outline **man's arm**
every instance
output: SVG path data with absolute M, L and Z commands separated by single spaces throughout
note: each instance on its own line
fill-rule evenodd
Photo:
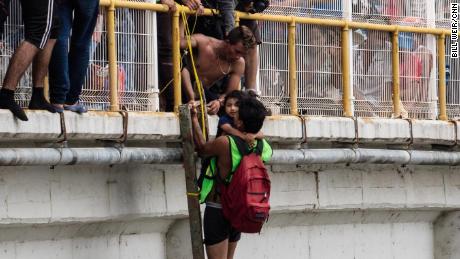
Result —
M 210 156 L 216 156 L 220 157 L 225 154 L 223 152 L 228 149 L 228 145 L 229 145 L 227 137 L 223 136 L 211 141 L 206 142 L 202 134 L 197 115 L 196 110 L 192 111 L 192 120 L 193 134 L 195 145 L 197 152 L 203 155 Z
M 191 47 L 193 48 L 197 47 L 201 44 L 205 43 L 205 42 L 207 39 L 205 35 L 201 34 L 192 34 L 190 37 Z M 181 36 L 180 47 L 183 49 L 188 49 L 188 45 L 186 36 L 182 34 Z
M 229 76 L 229 79 L 227 87 L 225 93 L 225 95 L 235 90 L 240 90 L 240 85 L 242 76 L 244 75 L 245 67 L 245 62 L 243 58 L 240 58 L 240 59 L 233 63 L 232 66 Z

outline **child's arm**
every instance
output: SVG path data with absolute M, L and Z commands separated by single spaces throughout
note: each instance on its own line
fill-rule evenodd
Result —
M 224 132 L 228 135 L 231 135 L 239 137 L 244 140 L 250 145 L 253 145 L 256 138 L 257 139 L 261 139 L 263 138 L 263 134 L 260 130 L 257 134 L 252 134 L 250 133 L 244 134 L 238 130 L 232 127 L 231 124 L 227 123 L 225 124 L 223 124 L 220 126 L 223 131 Z
M 231 135 L 239 137 L 245 140 L 246 140 L 246 136 L 243 133 L 236 129 L 232 127 L 230 123 L 226 123 L 219 126 L 227 135 Z

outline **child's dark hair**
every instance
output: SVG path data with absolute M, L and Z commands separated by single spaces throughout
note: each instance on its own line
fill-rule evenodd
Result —
M 228 100 L 234 98 L 232 99 L 237 99 L 237 104 L 244 96 L 244 92 L 243 92 L 239 90 L 235 90 L 227 94 L 224 100 L 224 106 L 225 106 Z

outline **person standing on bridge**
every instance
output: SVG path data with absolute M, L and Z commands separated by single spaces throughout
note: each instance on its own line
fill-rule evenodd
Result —
M 86 112 L 87 108 L 79 103 L 79 99 L 89 63 L 90 49 L 91 38 L 95 27 L 99 10 L 99 0 L 62 0 L 58 13 L 61 24 L 56 44 L 52 54 L 49 68 L 50 100 L 57 112 L 63 112 L 64 109 L 80 113 Z
M 25 38 L 16 49 L 11 59 L 4 79 L 2 88 L 0 91 L 0 109 L 8 109 L 12 112 L 14 116 L 26 122 L 28 118 L 23 110 L 14 99 L 14 93 L 21 78 L 31 63 L 32 65 L 33 82 L 32 95 L 29 105 L 29 109 L 46 110 L 50 112 L 56 112 L 54 108 L 46 99 L 44 93 L 44 79 L 48 71 L 48 66 L 51 54 L 56 41 L 58 30 L 58 22 L 56 14 L 56 0 L 21 0 L 22 13 L 25 31 Z
M 225 40 L 221 40 L 206 36 L 202 34 L 195 34 L 191 35 L 191 45 L 194 50 L 194 58 L 198 76 L 205 90 L 209 114 L 214 115 L 218 112 L 223 105 L 225 95 L 235 90 L 239 90 L 241 79 L 245 70 L 245 62 L 243 58 L 256 44 L 256 40 L 253 34 L 249 28 L 245 26 L 240 26 L 231 30 Z M 193 101 L 195 98 L 192 87 L 193 83 L 189 81 L 184 83 L 189 100 Z M 221 86 L 214 85 L 216 82 L 227 76 L 226 82 Z M 186 38 L 181 39 L 181 48 L 185 49 L 187 46 Z M 191 67 L 187 67 L 188 71 L 193 71 Z M 190 65 L 191 61 L 186 63 Z

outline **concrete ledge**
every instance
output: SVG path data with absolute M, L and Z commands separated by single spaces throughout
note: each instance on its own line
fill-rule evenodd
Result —
M 105 112 L 91 111 L 84 114 L 79 114 L 72 112 L 64 112 L 65 123 L 67 135 L 67 138 L 72 140 L 95 139 L 101 139 L 118 138 L 123 135 L 123 119 L 120 113 L 116 112 Z
M 219 118 L 218 116 L 208 116 L 209 137 L 214 138 L 216 136 L 217 132 L 217 130 Z
M 402 144 L 408 143 L 413 135 L 413 144 L 424 144 L 453 145 L 460 134 L 460 127 L 456 128 L 453 122 L 434 120 L 412 120 L 412 134 L 410 122 L 406 120 L 381 118 L 377 119 L 363 118 L 357 118 L 356 125 L 352 118 L 338 117 L 306 117 L 302 118 L 295 116 L 272 116 L 267 118 L 262 130 L 267 139 L 272 142 L 299 143 L 304 141 L 321 143 L 340 142 L 348 143 L 355 142 L 356 135 L 355 126 L 357 126 L 358 143 Z M 29 121 L 25 122 L 17 120 L 8 110 L 0 110 L 0 119 L 4 123 L 0 124 L 0 141 L 16 142 L 20 143 L 31 140 L 35 142 L 44 141 L 53 142 L 61 136 L 61 124 L 59 115 L 43 111 L 27 111 Z M 117 112 L 102 112 L 92 111 L 82 115 L 65 111 L 64 116 L 67 136 L 68 140 L 78 140 L 115 139 L 123 136 L 123 116 Z M 128 116 L 127 139 L 132 140 L 172 141 L 176 142 L 180 141 L 180 133 L 178 117 L 173 113 L 139 112 L 129 112 Z M 218 116 L 208 116 L 210 136 L 215 137 L 217 130 Z
M 377 119 L 369 118 L 357 118 L 358 134 L 359 142 L 366 143 L 376 143 L 374 142 L 391 144 L 408 143 L 411 137 L 409 121 L 398 119 L 387 119 L 381 118 Z
M 455 129 L 454 123 L 450 122 L 436 120 L 412 120 L 412 129 L 414 141 L 414 144 L 440 144 L 451 145 L 455 143 L 456 134 Z
M 25 110 L 30 121 L 22 121 L 15 118 L 9 110 L 0 109 L 0 131 L 0 139 L 3 140 L 19 140 L 17 139 L 38 141 L 43 140 L 56 140 L 61 134 L 60 118 L 58 114 L 52 114 L 46 111 L 35 111 Z
M 311 141 L 324 142 L 336 141 L 339 142 L 352 142 L 355 137 L 355 128 L 353 120 L 349 118 L 335 117 L 305 117 L 305 121 L 306 133 L 307 142 Z
M 263 134 L 271 141 L 276 141 L 274 142 L 281 141 L 286 142 L 290 141 L 301 142 L 303 137 L 302 126 L 302 121 L 299 117 L 293 116 L 269 116 L 265 121 L 264 125 L 262 129 Z
M 173 113 L 166 113 L 144 112 L 129 112 L 128 121 L 128 128 L 127 132 L 128 136 L 128 139 L 141 140 L 158 140 L 173 139 L 178 140 L 180 136 L 180 132 L 179 123 L 177 116 Z

